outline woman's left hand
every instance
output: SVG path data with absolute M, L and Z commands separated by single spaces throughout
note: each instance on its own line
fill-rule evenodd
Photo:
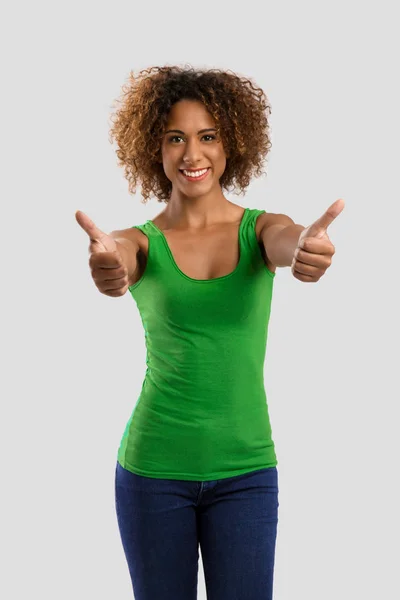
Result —
M 344 201 L 340 199 L 332 204 L 323 215 L 312 224 L 303 230 L 300 234 L 297 247 L 294 254 L 291 270 L 294 277 L 304 282 L 317 282 L 325 273 L 331 264 L 335 249 L 327 233 L 327 228 L 342 211 L 344 207 Z

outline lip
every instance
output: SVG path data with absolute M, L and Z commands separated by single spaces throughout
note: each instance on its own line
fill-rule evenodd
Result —
M 185 181 L 189 181 L 193 183 L 203 181 L 208 175 L 211 169 L 211 167 L 207 167 L 207 171 L 201 176 L 197 178 L 190 177 L 185 175 L 181 169 L 179 169 L 179 171 L 181 175 L 185 180 Z M 193 172 L 203 170 L 199 168 L 200 169 L 185 169 L 185 170 Z

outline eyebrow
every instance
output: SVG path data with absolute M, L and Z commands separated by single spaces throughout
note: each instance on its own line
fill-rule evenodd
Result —
M 181 130 L 175 129 L 171 129 L 167 131 L 166 130 L 165 134 L 173 132 L 179 133 L 183 135 L 185 135 L 183 131 Z M 217 131 L 217 129 L 215 128 L 207 128 L 198 131 L 198 134 L 203 133 L 207 131 Z

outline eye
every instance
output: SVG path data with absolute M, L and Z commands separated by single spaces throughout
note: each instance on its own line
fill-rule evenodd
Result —
M 172 143 L 179 143 L 175 141 L 177 140 L 183 140 L 183 138 L 181 136 L 177 135 L 170 137 L 168 141 Z M 216 139 L 216 136 L 209 134 L 205 134 L 202 138 L 202 139 L 206 138 L 210 138 L 205 141 L 212 141 Z
M 182 139 L 181 136 L 173 136 L 169 138 L 169 142 L 174 142 L 174 140 L 178 139 Z

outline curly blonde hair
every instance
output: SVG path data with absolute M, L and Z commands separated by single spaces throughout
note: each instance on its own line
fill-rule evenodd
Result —
M 121 97 L 115 101 L 121 106 L 111 116 L 110 142 L 117 144 L 118 166 L 124 167 L 124 176 L 128 181 L 130 194 L 134 194 L 139 183 L 142 191 L 142 203 L 146 203 L 153 194 L 160 202 L 168 203 L 172 189 L 172 184 L 165 174 L 161 160 L 161 142 L 171 107 L 180 100 L 185 99 L 201 101 L 212 116 L 228 157 L 225 170 L 220 179 L 221 188 L 229 190 L 232 186 L 236 194 L 243 194 L 253 176 L 258 177 L 262 175 L 263 162 L 271 147 L 268 116 L 272 112 L 264 91 L 255 86 L 250 79 L 239 76 L 231 71 L 224 71 L 217 69 L 195 69 L 189 65 L 185 67 L 173 66 L 153 67 L 140 71 L 136 77 L 131 70 L 127 83 L 123 85 Z

